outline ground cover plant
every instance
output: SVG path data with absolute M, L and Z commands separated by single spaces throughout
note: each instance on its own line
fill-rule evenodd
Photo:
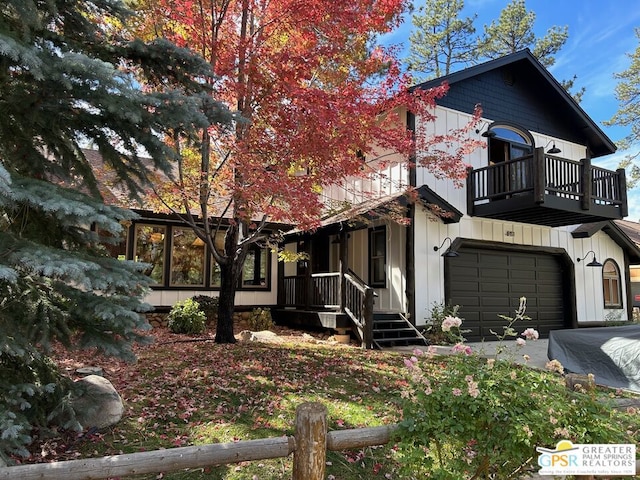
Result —
M 354 347 L 304 342 L 301 332 L 288 331 L 277 344 L 245 343 L 234 345 L 215 344 L 207 334 L 196 342 L 194 337 L 172 334 L 166 329 L 156 329 L 156 344 L 137 347 L 138 363 L 130 364 L 85 353 L 57 351 L 56 362 L 71 374 L 78 366 L 99 365 L 121 394 L 126 405 L 126 415 L 118 425 L 102 431 L 86 431 L 81 434 L 63 433 L 32 445 L 32 457 L 22 462 L 41 462 L 144 451 L 181 446 L 293 435 L 295 408 L 305 401 L 321 401 L 328 409 L 329 430 L 367 427 L 403 422 L 404 434 L 388 445 L 349 452 L 328 452 L 327 477 L 334 480 L 438 478 L 455 479 L 471 478 L 478 471 L 481 478 L 510 478 L 502 473 L 517 471 L 513 478 L 523 478 L 527 471 L 537 471 L 535 446 L 553 447 L 560 436 L 578 442 L 637 441 L 640 422 L 635 410 L 615 412 L 603 401 L 616 395 L 615 391 L 598 392 L 596 396 L 567 392 L 562 377 L 556 373 L 536 371 L 504 361 L 489 361 L 466 353 L 466 349 L 454 346 L 460 354 L 447 356 L 396 352 L 365 351 Z M 140 479 L 291 479 L 292 457 L 131 478 Z M 527 447 L 533 452 L 520 470 L 508 464 L 503 471 L 483 471 L 484 458 L 518 458 Z M 487 418 L 497 410 L 503 418 Z M 483 434 L 484 427 L 497 424 Z

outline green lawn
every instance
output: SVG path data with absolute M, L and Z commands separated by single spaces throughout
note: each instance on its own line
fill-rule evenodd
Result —
M 34 445 L 32 462 L 84 458 L 210 443 L 219 443 L 293 435 L 296 406 L 309 401 L 322 402 L 328 409 L 330 430 L 370 427 L 396 423 L 401 420 L 401 393 L 408 385 L 405 355 L 390 352 L 366 351 L 350 346 L 323 345 L 300 342 L 277 344 L 247 343 L 232 345 L 218 345 L 210 341 L 183 341 L 190 338 L 158 330 L 158 343 L 137 348 L 138 363 L 128 364 L 97 356 L 91 352 L 79 353 L 58 352 L 56 358 L 61 367 L 72 373 L 79 366 L 91 365 L 103 367 L 106 378 L 112 382 L 125 401 L 125 416 L 119 424 L 107 430 L 83 435 L 67 434 Z M 327 478 L 338 480 L 373 479 L 402 479 L 393 444 L 346 452 L 327 452 Z M 134 477 L 153 479 L 291 479 L 292 457 L 178 472 Z M 447 374 L 446 358 L 434 362 L 432 376 Z M 548 374 L 559 390 L 565 388 L 561 376 Z M 627 428 L 640 431 L 640 421 Z
M 307 343 L 218 345 L 210 341 L 158 344 L 137 348 L 138 363 L 129 364 L 85 354 L 59 354 L 59 364 L 71 371 L 81 365 L 98 365 L 105 369 L 104 376 L 112 382 L 125 401 L 126 415 L 119 424 L 105 431 L 82 437 L 53 438 L 34 449 L 35 462 L 117 454 L 183 446 L 293 435 L 296 406 L 309 401 L 322 402 L 327 408 L 329 429 L 334 430 L 376 426 L 395 423 L 400 420 L 400 389 L 406 384 L 403 357 L 398 354 L 363 350 L 349 346 L 330 346 Z M 350 452 L 328 453 L 326 473 L 340 479 L 396 478 L 391 445 Z M 185 473 L 167 473 L 161 479 L 274 479 L 291 477 L 292 457 L 280 459 L 250 462 Z M 162 332 L 158 340 L 162 342 L 187 338 Z M 140 478 L 157 478 L 151 475 Z

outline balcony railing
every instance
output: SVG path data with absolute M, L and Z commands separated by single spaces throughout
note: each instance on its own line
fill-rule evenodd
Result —
M 529 155 L 477 169 L 469 169 L 467 179 L 468 211 L 469 215 L 487 216 L 495 218 L 510 218 L 508 211 L 513 209 L 513 216 L 517 217 L 516 210 L 522 212 L 526 209 L 530 217 L 534 208 L 543 206 L 553 208 L 559 211 L 565 210 L 577 212 L 573 220 L 585 221 L 590 216 L 599 218 L 622 218 L 628 214 L 626 188 L 625 169 L 612 171 L 591 165 L 590 159 L 575 161 L 547 154 L 540 147 Z M 567 224 L 572 221 L 571 216 L 564 215 L 558 222 Z M 553 220 L 547 218 L 542 224 L 552 224 Z M 528 206 L 527 199 L 531 202 Z

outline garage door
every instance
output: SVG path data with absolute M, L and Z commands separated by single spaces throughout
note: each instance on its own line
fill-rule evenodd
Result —
M 461 306 L 460 315 L 464 320 L 464 327 L 472 331 L 465 335 L 468 341 L 491 340 L 496 339 L 489 331 L 502 332 L 506 322 L 499 315 L 513 316 L 522 296 L 527 297 L 527 308 L 526 313 L 531 319 L 515 326 L 520 333 L 527 327 L 537 328 L 543 338 L 547 336 L 549 331 L 555 329 L 568 328 L 567 321 L 570 317 L 566 309 L 563 269 L 559 257 L 548 253 L 513 252 L 498 250 L 461 247 L 457 250 L 460 256 L 446 259 L 446 273 L 448 297 L 451 304 Z

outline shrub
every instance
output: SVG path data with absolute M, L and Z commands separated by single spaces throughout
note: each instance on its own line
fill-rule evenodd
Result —
M 536 446 L 553 448 L 560 440 L 570 440 L 576 443 L 635 443 L 627 426 L 631 423 L 626 413 L 616 412 L 606 397 L 595 392 L 572 392 L 565 388 L 562 378 L 554 373 L 532 369 L 498 357 L 505 349 L 498 348 L 495 358 L 486 359 L 472 353 L 469 348 L 460 343 L 452 348 L 453 355 L 439 358 L 432 347 L 426 355 L 418 350 L 404 362 L 408 369 L 409 387 L 403 391 L 403 418 L 399 431 L 402 439 L 398 446 L 398 453 L 407 473 L 413 478 L 458 479 L 481 478 L 521 478 L 529 471 L 537 470 Z M 515 317 L 501 316 L 506 322 L 502 332 L 494 332 L 502 347 L 507 338 L 516 338 L 516 345 L 524 344 L 524 338 L 535 340 L 539 334 L 530 327 L 518 334 L 514 323 L 525 319 L 526 299 L 522 298 Z
M 252 331 L 257 331 L 270 330 L 274 325 L 271 314 L 269 308 L 255 308 L 252 312 L 248 321 L 249 329 Z
M 462 323 L 462 319 L 457 316 L 461 305 L 454 305 L 446 304 L 442 303 L 434 303 L 431 309 L 424 334 L 432 344 L 455 344 L 465 340 L 462 334 L 466 332 L 461 330 L 459 325 Z M 451 319 L 456 319 L 460 323 L 452 322 Z
M 200 309 L 205 315 L 207 321 L 211 321 L 216 319 L 218 310 L 219 302 L 219 298 L 203 295 L 196 295 L 191 299 L 198 303 Z
M 168 316 L 168 327 L 172 333 L 191 334 L 202 334 L 205 330 L 206 318 L 204 313 L 201 311 L 198 303 L 192 299 L 188 299 L 184 301 L 176 303 L 172 308 Z
M 428 355 L 408 361 L 411 378 L 411 388 L 405 393 L 404 418 L 400 428 L 402 439 L 399 445 L 399 451 L 408 471 L 418 478 L 430 471 L 432 478 L 513 478 L 515 472 L 537 468 L 535 446 L 552 447 L 560 440 L 567 439 L 577 443 L 634 443 L 627 433 L 622 420 L 623 413 L 612 414 L 611 405 L 596 396 L 571 392 L 566 389 L 560 377 L 550 373 L 515 365 L 505 360 L 485 359 L 472 355 L 457 354 L 446 358 L 432 358 Z

